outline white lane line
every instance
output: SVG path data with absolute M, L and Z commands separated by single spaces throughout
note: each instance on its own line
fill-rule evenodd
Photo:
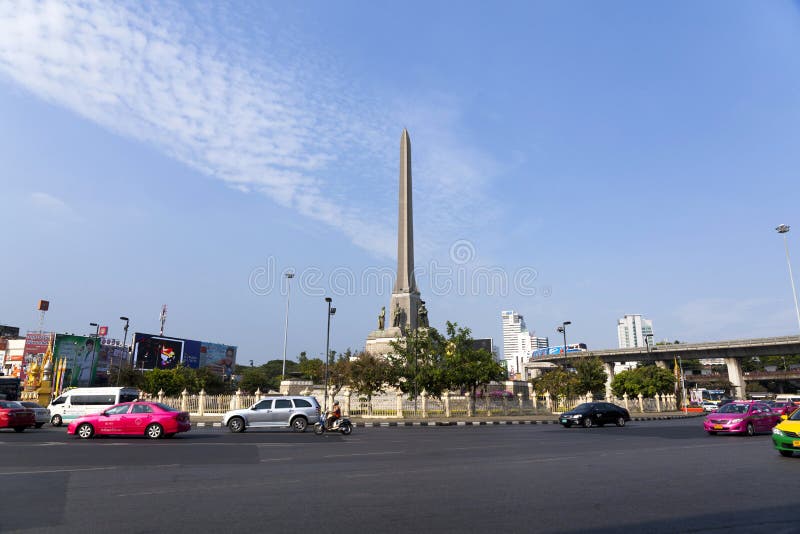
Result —
M 94 471 L 109 470 L 113 470 L 117 469 L 116 465 L 111 467 L 80 468 L 68 469 L 40 470 L 34 471 L 26 471 L 6 472 L 0 473 L 0 476 L 14 475 L 29 474 L 46 474 L 50 473 L 71 472 Z
M 294 459 L 293 457 L 286 457 L 284 458 L 261 459 L 259 463 L 277 462 L 282 461 L 290 461 Z
M 327 455 L 322 458 L 353 457 L 358 456 L 365 456 L 388 455 L 392 455 L 405 454 L 405 451 L 386 451 L 384 452 L 380 452 L 358 453 L 345 454 L 333 455 Z

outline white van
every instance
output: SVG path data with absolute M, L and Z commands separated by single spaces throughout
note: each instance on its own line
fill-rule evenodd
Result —
M 88 387 L 84 388 L 76 388 L 65 391 L 58 397 L 50 402 L 48 407 L 51 414 L 51 424 L 58 427 L 65 421 L 70 421 L 84 415 L 99 413 L 111 406 L 119 403 L 135 401 L 139 396 L 139 390 L 135 388 L 123 387 Z
M 794 393 L 796 394 L 778 394 L 775 399 L 776 401 L 785 402 L 791 402 L 795 404 L 800 404 L 800 394 Z

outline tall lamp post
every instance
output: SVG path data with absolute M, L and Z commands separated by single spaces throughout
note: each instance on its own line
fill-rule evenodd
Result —
M 788 247 L 788 240 L 786 235 L 790 229 L 789 225 L 782 224 L 775 228 L 778 233 L 783 235 L 788 269 L 789 271 L 793 298 L 794 300 L 796 315 L 798 323 L 798 327 L 800 327 L 800 307 L 798 307 L 798 300 L 794 282 Z
M 129 327 L 129 318 L 122 315 L 119 319 L 126 322 L 123 328 L 124 332 L 123 343 L 122 347 L 124 351 L 127 351 L 126 344 Z M 119 386 L 119 380 L 120 382 L 122 361 L 118 362 L 117 384 L 115 385 Z
M 99 343 L 99 324 L 92 322 L 89 326 L 95 326 L 96 330 L 94 337 L 94 344 L 91 346 L 93 347 L 89 375 L 89 386 L 91 386 L 93 381 L 93 372 L 95 356 L 97 352 L 97 348 L 95 345 Z M 80 377 L 77 378 L 80 380 Z
M 561 333 L 563 334 L 564 348 L 564 354 L 566 358 L 567 352 L 566 330 L 566 325 L 571 325 L 571 321 L 564 321 L 561 326 L 557 327 L 557 332 Z
M 336 313 L 336 308 L 331 308 L 332 298 L 330 297 L 324 297 L 327 304 L 327 325 L 326 342 L 325 365 L 325 383 L 324 406 L 325 413 L 327 413 L 327 406 L 329 386 L 329 369 L 330 351 L 329 347 L 330 337 L 330 325 L 331 317 Z
M 282 380 L 285 380 L 286 374 L 286 356 L 287 348 L 288 330 L 289 308 L 290 302 L 291 280 L 294 276 L 294 273 L 288 272 L 284 274 L 287 279 L 287 298 L 286 302 L 285 325 L 283 355 Z
M 683 411 L 687 413 L 687 401 L 686 397 L 685 376 L 684 371 L 682 365 L 682 361 L 681 356 L 677 356 L 679 367 L 681 384 L 682 394 L 682 401 Z

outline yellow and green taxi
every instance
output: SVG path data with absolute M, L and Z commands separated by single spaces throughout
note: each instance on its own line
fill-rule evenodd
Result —
M 772 429 L 772 437 L 775 448 L 782 456 L 791 457 L 795 451 L 800 452 L 800 410 L 796 410 L 786 419 L 782 415 L 782 421 Z

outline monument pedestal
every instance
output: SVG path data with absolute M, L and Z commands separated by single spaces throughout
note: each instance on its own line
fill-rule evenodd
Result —
M 405 337 L 401 328 L 397 327 L 392 327 L 382 330 L 373 330 L 368 336 L 366 342 L 365 351 L 369 354 L 376 356 L 384 356 L 393 352 L 391 342 L 400 340 Z

